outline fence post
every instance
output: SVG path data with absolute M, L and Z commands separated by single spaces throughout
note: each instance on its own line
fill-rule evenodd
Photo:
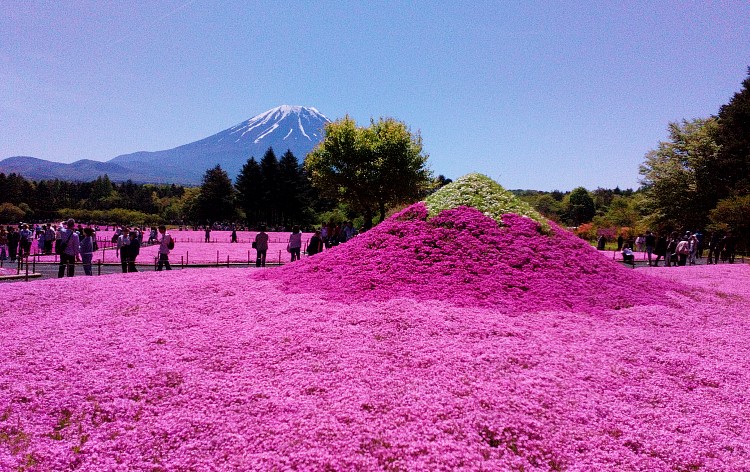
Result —
M 25 281 L 28 282 L 29 278 L 29 270 L 28 255 L 26 258 Z
M 184 256 L 181 256 L 181 269 L 184 269 Z
M 185 261 L 185 265 L 189 265 L 189 251 L 186 251 Z
M 230 265 L 230 257 L 228 253 L 227 258 L 227 267 L 231 266 Z
M 97 264 L 98 266 L 98 276 L 100 276 L 101 275 L 102 259 L 99 259 Z
M 217 267 L 219 264 L 219 252 L 217 249 L 217 254 L 216 263 Z

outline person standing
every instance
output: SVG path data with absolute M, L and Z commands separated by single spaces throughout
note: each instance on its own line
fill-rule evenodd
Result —
M 94 232 L 92 228 L 88 227 L 83 229 L 84 237 L 80 243 L 80 254 L 85 275 L 89 276 L 93 276 L 92 267 L 92 262 L 95 248 L 94 247 Z
M 662 234 L 657 239 L 655 248 L 654 253 L 656 254 L 656 258 L 654 266 L 658 267 L 658 265 L 660 258 L 664 257 L 665 266 L 669 266 L 668 261 L 666 256 L 667 254 L 667 246 L 668 242 L 666 236 Z
M 0 227 L 0 262 L 6 260 L 8 256 L 6 247 L 7 245 L 7 233 L 5 227 Z
M 256 257 L 256 267 L 265 267 L 269 236 L 266 232 L 265 234 L 266 228 L 265 224 L 260 228 L 260 232 L 256 235 L 255 239 Z
M 293 262 L 300 259 L 300 254 L 302 243 L 302 234 L 298 225 L 295 225 L 289 239 L 289 251 L 291 255 L 291 262 Z
M 142 237 L 142 233 L 137 229 L 135 229 L 130 232 L 129 238 L 130 240 L 128 248 L 128 272 L 138 272 L 135 266 L 136 259 L 138 255 L 139 255 Z
M 74 230 L 75 226 L 75 220 L 71 218 L 65 224 L 66 227 L 61 230 L 60 238 L 56 244 L 63 244 L 60 256 L 60 263 L 58 273 L 58 278 L 64 277 L 67 269 L 67 277 L 73 277 L 75 272 L 75 261 L 81 261 L 80 254 L 80 239 L 78 235 Z
M 677 259 L 676 248 L 679 241 L 677 232 L 672 232 L 668 241 L 666 255 L 666 267 L 677 266 Z
M 675 251 L 679 258 L 678 263 L 679 266 L 686 266 L 689 254 L 690 254 L 690 247 L 689 236 L 684 236 L 682 240 L 677 243 Z
M 161 224 L 158 228 L 161 238 L 159 242 L 160 245 L 159 250 L 159 259 L 156 271 L 162 271 L 162 267 L 166 267 L 166 270 L 171 270 L 171 268 L 168 257 L 170 251 L 174 246 L 173 240 L 171 235 L 166 232 L 166 226 Z
M 56 235 L 56 230 L 51 223 L 47 223 L 45 231 L 45 235 L 44 254 L 47 255 L 51 255 L 52 253 L 53 242 L 54 242 Z
M 237 232 L 235 227 L 233 225 L 231 235 L 231 243 L 237 243 L 238 241 L 237 236 Z
M 314 234 L 310 240 L 308 244 L 307 252 L 308 256 L 311 256 L 318 253 L 322 252 L 323 248 L 323 244 L 320 230 L 316 230 Z
M 7 240 L 9 257 L 11 263 L 15 262 L 17 257 L 20 238 L 19 234 L 13 226 L 9 226 Z
M 688 261 L 689 265 L 695 265 L 698 252 L 699 242 L 698 238 L 697 238 L 696 234 L 692 234 L 689 238 L 688 243 L 689 241 L 689 250 Z
M 606 238 L 604 235 L 600 235 L 597 242 L 597 250 L 603 251 L 605 249 L 606 243 Z
M 119 254 L 121 262 L 121 268 L 123 273 L 127 273 L 128 271 L 130 254 L 129 256 L 130 244 L 129 232 L 127 228 L 123 228 L 121 233 L 118 239 L 117 246 L 119 249 Z
M 651 231 L 647 231 L 645 238 L 644 237 L 645 246 L 648 258 L 648 265 L 651 266 L 652 264 L 652 254 L 654 251 L 656 244 L 656 237 Z
M 29 228 L 28 224 L 23 224 L 22 228 L 19 233 L 20 240 L 19 245 L 19 253 L 21 257 L 28 257 L 30 254 L 30 250 L 32 243 L 32 239 L 33 235 Z
M 624 238 L 622 234 L 619 234 L 617 240 L 617 251 L 621 251 L 622 248 L 624 243 Z
M 211 242 L 210 241 L 211 226 L 207 225 L 205 228 L 205 242 L 207 243 Z

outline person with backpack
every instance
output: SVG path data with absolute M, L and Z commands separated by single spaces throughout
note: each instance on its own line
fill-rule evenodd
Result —
M 172 236 L 166 232 L 166 226 L 161 224 L 158 228 L 159 233 L 161 233 L 161 239 L 157 241 L 160 243 L 159 252 L 159 258 L 157 267 L 156 271 L 162 271 L 162 267 L 166 267 L 166 270 L 171 270 L 171 268 L 168 257 L 169 253 L 174 247 L 174 240 Z
M 685 266 L 687 263 L 688 256 L 690 253 L 690 243 L 687 235 L 683 239 L 678 242 L 676 246 L 675 251 L 679 258 L 678 263 L 679 266 Z

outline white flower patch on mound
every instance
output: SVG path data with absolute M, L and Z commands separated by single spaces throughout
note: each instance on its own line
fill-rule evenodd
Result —
M 440 189 L 425 200 L 430 219 L 443 211 L 461 206 L 473 207 L 502 224 L 502 215 L 512 213 L 530 218 L 538 222 L 543 232 L 549 233 L 550 229 L 547 220 L 527 203 L 519 199 L 496 182 L 487 176 L 477 173 L 473 173 L 462 177 Z

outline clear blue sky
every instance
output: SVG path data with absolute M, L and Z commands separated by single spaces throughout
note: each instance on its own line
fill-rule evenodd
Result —
M 421 133 L 433 172 L 455 178 L 473 171 L 485 173 L 508 188 L 551 189 L 638 187 L 638 167 L 645 153 L 665 138 L 669 121 L 713 115 L 739 90 L 750 63 L 750 1 L 712 1 L 601 2 L 581 1 L 280 2 L 181 0 L 143 1 L 53 1 L 3 0 L 0 4 L 0 158 L 23 154 L 65 163 L 84 158 L 104 161 L 123 153 L 167 149 L 201 139 L 281 104 L 313 106 L 333 120 L 348 114 L 364 126 L 371 117 L 393 116 Z

